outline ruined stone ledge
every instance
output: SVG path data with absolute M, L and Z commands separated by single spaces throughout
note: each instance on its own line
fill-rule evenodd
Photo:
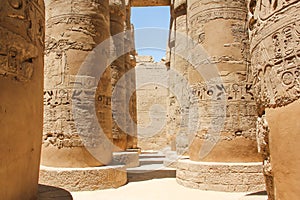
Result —
M 121 164 L 125 165 L 126 168 L 129 168 L 136 167 L 140 166 L 139 157 L 139 153 L 137 152 L 114 152 L 113 155 L 113 164 Z
M 177 170 L 176 174 L 177 182 L 183 186 L 203 190 L 208 190 L 230 192 L 253 192 L 265 190 L 265 183 L 263 173 L 262 163 L 258 162 L 252 163 L 228 163 L 206 162 L 197 162 L 187 159 L 183 160 L 179 160 L 177 163 Z
M 40 174 L 39 183 L 42 184 L 62 188 L 71 192 L 78 191 L 89 191 L 100 190 L 104 189 L 117 188 L 126 184 L 127 182 L 127 174 L 124 165 L 116 165 L 114 166 L 93 167 L 89 168 L 59 168 L 40 166 Z
M 139 7 L 156 6 L 167 6 L 171 5 L 171 0 L 131 0 L 131 6 L 134 7 Z

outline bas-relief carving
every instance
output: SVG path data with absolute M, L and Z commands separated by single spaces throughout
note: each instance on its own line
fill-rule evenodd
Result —
M 252 0 L 248 3 L 249 13 L 249 19 L 248 24 L 250 35 L 250 46 L 251 60 L 250 77 L 253 84 L 253 92 L 259 108 L 258 113 L 263 116 L 258 119 L 257 132 L 258 144 L 264 159 L 264 173 L 266 181 L 268 195 L 270 200 L 274 200 L 275 198 L 274 172 L 272 170 L 272 164 L 269 140 L 269 130 L 266 117 L 263 114 L 266 108 L 275 108 L 285 106 L 300 98 L 299 72 L 300 68 L 300 60 L 299 56 L 300 50 L 299 46 L 300 42 L 300 24 L 299 22 L 300 2 L 296 0 L 269 0 L 271 1 L 261 0 L 256 1 Z
M 241 79 L 245 79 L 246 75 L 247 74 L 243 71 L 239 72 L 233 72 L 226 74 L 223 73 L 222 77 L 223 83 L 222 85 L 199 83 L 192 87 L 192 92 L 196 98 L 192 100 L 192 104 L 199 103 L 199 112 L 201 115 L 201 128 L 197 131 L 201 134 L 197 136 L 205 140 L 207 131 L 210 127 L 211 123 L 214 119 L 218 117 L 219 112 L 212 113 L 213 108 L 220 104 L 218 101 L 223 99 L 224 92 L 227 99 L 226 104 L 226 117 L 224 126 L 221 133 L 229 132 L 233 134 L 229 135 L 221 135 L 221 140 L 233 140 L 234 138 L 241 137 L 247 138 L 253 140 L 256 138 L 255 132 L 256 116 L 256 106 L 253 95 L 250 90 L 249 85 L 246 81 L 241 81 Z
M 0 8 L 0 20 L 1 24 L 0 31 L 1 35 L 0 42 L 0 76 L 7 77 L 19 81 L 25 82 L 31 80 L 34 70 L 34 60 L 37 59 L 39 52 L 42 51 L 44 42 L 44 13 L 42 9 L 43 2 L 37 0 L 29 2 L 21 0 L 11 1 L 13 0 L 1 3 Z M 16 21 L 17 19 L 26 26 L 26 31 L 23 30 L 24 27 L 19 25 Z
M 229 43 L 225 43 L 223 46 L 222 54 L 216 55 L 212 55 L 202 62 L 198 62 L 204 66 L 207 64 L 215 64 L 219 67 L 223 85 L 218 85 L 202 83 L 194 84 L 191 88 L 192 93 L 197 96 L 191 100 L 191 104 L 199 103 L 199 112 L 201 116 L 201 125 L 197 136 L 203 139 L 207 139 L 207 133 L 212 121 L 218 117 L 218 113 L 211 113 L 213 106 L 218 107 L 225 93 L 226 101 L 226 113 L 225 124 L 221 131 L 221 140 L 234 140 L 235 138 L 242 137 L 255 141 L 256 137 L 255 133 L 256 115 L 256 106 L 252 92 L 252 84 L 247 79 L 247 68 L 249 61 L 249 48 L 248 37 L 245 26 L 245 22 L 247 18 L 246 2 L 242 0 L 240 1 L 215 1 L 212 3 L 209 1 L 191 1 L 189 8 L 189 24 L 190 28 L 189 33 L 193 39 L 202 45 L 211 45 L 206 43 L 206 39 L 211 36 L 206 35 L 206 25 L 219 19 L 220 24 L 225 19 L 230 31 L 228 33 L 232 39 Z M 226 71 L 227 66 L 232 66 L 231 71 Z M 193 121 L 195 116 L 191 115 L 189 120 Z
M 287 4 L 287 1 L 276 1 L 277 5 L 274 1 L 267 2 L 271 5 L 266 5 L 266 1 L 256 1 L 258 3 L 250 2 L 250 12 L 251 18 L 249 21 L 251 48 L 252 75 L 255 95 L 257 98 L 257 103 L 263 107 L 278 107 L 286 105 L 296 100 L 300 97 L 300 84 L 299 80 L 300 64 L 300 45 L 299 47 L 300 39 L 300 16 L 297 14 L 300 10 L 300 2 L 292 1 Z
M 72 105 L 76 100 L 76 105 L 82 105 L 77 107 L 76 112 L 80 112 L 80 108 L 82 107 L 82 111 L 86 110 L 84 106 L 92 105 L 94 101 L 95 96 L 96 84 L 95 77 L 77 77 L 77 82 L 71 80 L 69 87 L 58 87 L 54 89 L 50 90 L 46 90 L 44 93 L 44 118 L 46 119 L 44 123 L 44 128 L 43 145 L 46 147 L 50 145 L 56 146 L 57 148 L 70 147 L 82 147 L 83 143 L 78 133 L 78 126 L 76 127 L 75 121 L 73 115 L 73 109 Z M 71 78 L 75 81 L 75 76 Z M 85 119 L 88 122 L 89 117 Z M 91 112 L 90 116 L 93 116 Z
M 84 112 L 84 105 L 89 105 L 96 101 L 96 106 L 103 105 L 110 107 L 111 101 L 111 97 L 96 90 L 96 83 L 94 77 L 84 76 L 80 77 L 72 75 L 82 63 L 78 59 L 75 67 L 72 59 L 75 52 L 81 57 L 89 52 L 99 43 L 109 36 L 108 2 L 96 1 L 94 8 L 99 10 L 98 14 L 99 18 L 96 18 L 89 13 L 84 13 L 84 6 L 90 6 L 88 2 L 80 1 L 80 5 L 74 4 L 67 4 L 70 8 L 57 15 L 56 9 L 60 9 L 61 3 L 67 3 L 62 1 L 55 4 L 53 1 L 51 5 L 52 12 L 48 11 L 47 26 L 47 31 L 45 57 L 46 62 L 45 75 L 44 108 L 44 128 L 43 143 L 44 147 L 52 145 L 58 148 L 83 147 L 83 141 L 78 134 L 78 130 L 85 127 L 76 127 L 73 114 L 73 109 L 72 105 L 74 102 L 78 105 L 82 105 L 83 107 L 77 106 L 78 110 L 75 112 Z M 99 114 L 99 122 L 105 124 L 107 118 L 102 110 Z M 94 120 L 87 117 L 87 127 L 92 131 L 97 129 L 91 126 L 90 122 Z M 80 41 L 77 39 L 79 35 L 82 36 Z

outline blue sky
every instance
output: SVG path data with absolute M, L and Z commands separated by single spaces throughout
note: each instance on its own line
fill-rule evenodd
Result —
M 170 23 L 170 7 L 133 7 L 131 11 L 131 19 L 136 31 L 135 30 L 136 44 L 136 48 L 139 55 L 150 55 L 154 57 L 155 61 L 160 61 L 162 57 L 165 57 Z

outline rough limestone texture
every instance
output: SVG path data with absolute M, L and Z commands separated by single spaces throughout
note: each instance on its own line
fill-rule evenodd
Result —
M 261 159 L 257 151 L 256 134 L 256 118 L 257 120 L 256 106 L 253 95 L 251 92 L 251 83 L 248 83 L 247 75 L 249 59 L 249 50 L 247 30 L 245 22 L 247 18 L 247 9 L 245 0 L 230 1 L 188 0 L 188 16 L 189 36 L 195 41 L 202 46 L 208 57 L 196 66 L 204 69 L 215 65 L 218 69 L 219 75 L 223 83 L 205 82 L 205 77 L 200 76 L 195 69 L 189 72 L 189 80 L 192 84 L 191 89 L 194 96 L 191 100 L 191 104 L 198 106 L 198 113 L 190 112 L 189 121 L 199 123 L 199 127 L 195 131 L 189 154 L 191 159 L 195 161 L 224 162 L 259 162 Z M 224 119 L 224 126 L 221 126 L 220 137 L 216 130 L 222 123 L 222 119 Z M 202 152 L 202 146 L 206 148 Z M 221 114 L 223 109 L 225 114 Z M 212 150 L 209 146 L 213 146 Z
M 115 58 L 111 66 L 111 74 L 112 96 L 112 132 L 114 148 L 114 151 L 125 151 L 127 148 L 126 120 L 126 112 L 125 105 L 128 106 L 125 101 L 126 97 L 126 88 L 125 79 L 121 79 L 126 72 L 125 62 L 126 58 L 126 53 L 124 56 L 124 51 L 125 39 L 124 30 L 126 30 L 126 7 L 125 0 L 109 0 L 110 22 L 110 33 L 113 38 L 113 43 L 111 47 L 110 46 L 111 53 Z
M 58 187 L 72 192 L 77 191 L 91 191 L 105 189 L 113 188 L 117 188 L 126 184 L 127 180 L 127 174 L 124 165 L 118 165 L 114 166 L 107 166 L 87 168 L 57 168 L 41 166 L 40 171 L 40 176 L 39 183 L 41 184 Z
M 118 164 L 125 165 L 126 169 L 127 168 L 137 167 L 140 166 L 139 157 L 139 152 L 114 152 L 113 155 L 113 159 L 112 163 L 114 164 Z
M 91 108 L 95 107 L 96 93 L 98 83 L 96 75 L 92 71 L 87 72 L 83 75 L 77 75 L 87 56 L 96 46 L 109 37 L 109 19 L 108 0 L 96 2 L 92 0 L 85 1 L 61 0 L 48 0 L 46 3 L 46 42 L 45 61 L 46 65 L 45 70 L 44 107 L 44 127 L 42 151 L 42 164 L 46 166 L 57 167 L 84 167 L 99 166 L 109 163 L 112 157 L 110 144 L 107 140 L 105 135 L 98 129 L 98 120 Z M 96 152 L 96 159 L 95 154 L 91 155 L 91 151 Z M 75 116 L 85 116 L 79 119 Z
M 251 64 L 251 77 L 254 88 L 254 93 L 258 107 L 259 120 L 258 133 L 259 144 L 264 160 L 264 172 L 266 180 L 268 196 L 270 200 L 279 199 L 297 199 L 300 195 L 299 190 L 296 185 L 299 185 L 299 169 L 300 167 L 297 141 L 299 143 L 299 126 L 297 120 L 297 116 L 299 116 L 299 100 L 300 95 L 299 90 L 300 87 L 299 76 L 300 65 L 299 60 L 299 54 L 300 24 L 299 22 L 300 2 L 296 0 L 288 1 L 249 1 L 249 21 Z
M 178 183 L 184 186 L 197 189 L 204 190 L 222 191 L 229 192 L 256 192 L 265 190 L 265 186 L 264 177 L 262 172 L 263 168 L 261 162 L 257 163 L 238 163 L 204 162 L 198 162 L 182 159 L 177 162 L 177 166 L 176 177 Z
M 134 27 L 131 21 L 131 5 L 129 0 L 126 3 L 126 11 L 125 44 L 125 48 L 127 52 L 125 56 L 125 64 L 126 72 L 125 76 L 126 80 L 126 101 L 125 106 L 127 106 L 125 113 L 126 115 L 126 122 L 127 144 L 127 149 L 137 149 L 137 123 L 136 100 L 136 95 L 135 91 L 136 85 L 136 75 L 135 71 L 136 61 L 135 55 L 136 56 L 135 44 Z
M 167 6 L 171 5 L 171 0 L 131 0 L 131 5 L 134 7 L 139 7 L 156 6 Z
M 172 135 L 167 134 L 166 122 L 166 118 L 168 91 L 167 85 L 168 77 L 167 70 L 163 62 L 158 63 L 154 62 L 152 57 L 148 56 L 138 56 L 137 59 L 136 76 L 137 74 L 137 109 L 138 117 L 137 115 L 138 123 L 138 147 L 144 150 L 161 150 L 165 148 L 170 146 L 172 139 Z
M 45 21 L 44 15 L 44 1 L 40 0 L 31 1 L 11 0 L 2 0 L 0 4 L 0 125 L 1 129 L 0 156 L 0 198 L 8 200 L 29 199 L 36 199 L 37 195 L 38 181 L 38 174 L 42 134 L 43 100 L 43 79 L 44 61 L 43 61 Z
M 172 13 L 171 22 L 172 26 L 171 31 L 169 45 L 170 53 L 169 58 L 169 64 L 170 66 L 168 83 L 169 85 L 169 91 L 168 114 L 168 133 L 174 135 L 173 143 L 176 144 L 172 147 L 176 149 L 176 150 L 179 155 L 186 154 L 188 153 L 189 142 L 188 138 L 189 105 L 190 101 L 188 93 L 189 92 L 188 81 L 188 74 L 189 62 L 184 59 L 180 54 L 180 50 L 187 44 L 188 37 L 187 24 L 187 6 L 185 0 L 175 0 L 171 6 L 171 15 Z

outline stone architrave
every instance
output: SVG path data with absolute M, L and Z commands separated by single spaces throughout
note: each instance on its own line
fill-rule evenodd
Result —
M 31 1 L 17 0 L 2 0 L 0 4 L 0 124 L 1 128 L 0 161 L 0 195 L 1 199 L 37 199 L 38 178 L 43 122 L 43 81 L 44 61 L 43 57 L 44 45 L 45 18 L 44 5 L 44 1 L 40 0 Z
M 88 54 L 98 45 L 110 36 L 109 27 L 109 4 L 108 0 L 101 1 L 87 0 L 48 0 L 46 3 L 46 29 L 45 72 L 44 105 L 44 127 L 42 151 L 42 165 L 50 167 L 93 167 L 107 164 L 112 160 L 111 145 L 104 136 L 99 140 L 98 120 L 88 107 L 99 106 L 103 108 L 103 101 L 109 105 L 109 95 L 102 95 L 104 91 L 96 88 L 98 84 L 103 84 L 103 80 L 98 83 L 93 72 L 89 72 L 84 76 L 77 76 L 78 71 L 85 61 Z M 98 116 L 105 118 L 101 123 L 107 125 L 104 130 L 107 134 L 107 129 L 111 129 L 109 120 L 104 120 L 111 117 L 103 115 L 108 113 L 99 112 Z M 85 116 L 79 124 L 74 121 L 74 112 Z M 92 155 L 89 150 L 97 152 L 97 158 Z M 77 105 L 76 110 L 73 110 L 73 104 Z
M 300 93 L 300 47 L 299 43 L 300 39 L 300 2 L 297 0 L 269 0 L 271 1 L 261 0 L 256 1 L 252 0 L 249 3 L 249 20 L 251 65 L 251 75 L 254 93 L 258 108 L 259 119 L 257 125 L 259 147 L 264 159 L 264 171 L 269 199 L 298 199 L 300 195 L 299 189 L 300 179 L 299 167 L 300 169 L 300 157 L 299 152 L 300 148 L 298 144 L 300 140 L 299 122 L 300 107 L 299 103 Z

